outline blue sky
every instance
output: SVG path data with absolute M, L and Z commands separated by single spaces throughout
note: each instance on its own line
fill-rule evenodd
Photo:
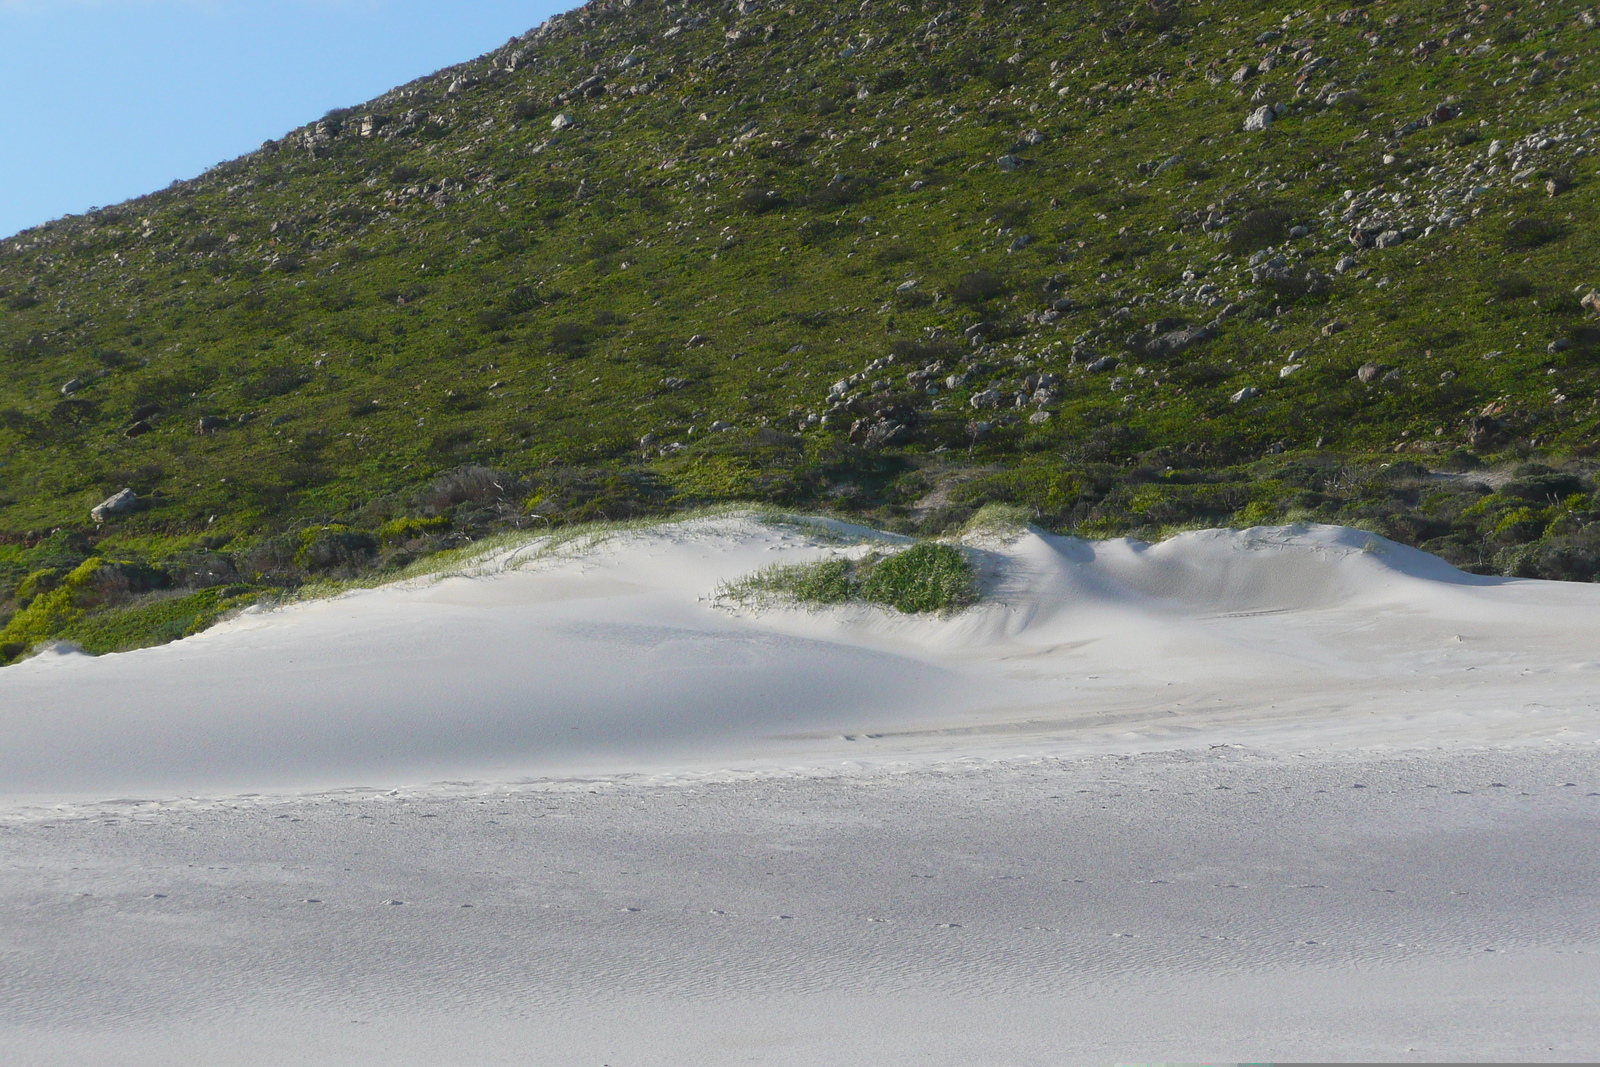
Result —
M 0 0 L 0 237 L 69 213 L 78 213 L 155 190 L 246 152 L 337 107 L 354 105 L 408 80 L 494 49 L 575 1 L 527 0 Z

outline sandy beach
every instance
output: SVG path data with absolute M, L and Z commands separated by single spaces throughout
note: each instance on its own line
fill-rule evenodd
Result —
M 1160 544 L 1090 543 L 1011 529 L 972 537 L 985 602 L 952 618 L 897 616 L 874 608 L 758 609 L 717 597 L 719 586 L 765 565 L 887 546 L 860 528 L 733 515 L 625 532 L 596 543 L 508 548 L 448 575 L 245 615 L 183 643 L 98 659 L 54 652 L 0 672 L 0 1046 L 11 1064 L 302 1063 L 1088 1063 L 1185 1059 L 1588 1060 L 1600 1050 L 1596 880 L 1600 859 L 1598 587 L 1475 577 L 1361 531 L 1322 527 L 1191 533 Z

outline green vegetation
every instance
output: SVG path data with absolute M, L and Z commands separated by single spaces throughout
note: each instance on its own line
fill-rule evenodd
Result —
M 1564 0 L 1517 6 L 1394 0 L 1365 8 L 1210 2 L 739 5 L 590 3 L 477 59 L 336 112 L 190 182 L 0 240 L 0 620 L 10 649 L 105 612 L 147 611 L 152 642 L 174 632 L 152 607 L 224 588 L 273 597 L 311 583 L 375 579 L 494 534 L 645 517 L 736 501 L 843 514 L 913 536 L 939 536 L 998 503 L 1064 533 L 1153 537 L 1192 526 L 1307 520 L 1361 525 L 1482 572 L 1590 580 L 1600 573 L 1595 457 L 1600 447 L 1600 183 L 1595 180 L 1600 94 L 1594 14 Z M 47 599 L 90 558 L 137 563 L 165 576 L 152 589 Z M 89 509 L 126 487 L 138 505 L 95 523 Z
M 906 614 L 956 611 L 977 601 L 974 572 L 963 552 L 950 545 L 925 542 L 889 555 L 873 552 L 860 559 L 833 558 L 805 564 L 771 566 L 721 590 L 719 595 L 731 600 L 761 605 L 779 602 L 792 602 L 810 606 L 824 606 L 859 601 L 884 605 Z

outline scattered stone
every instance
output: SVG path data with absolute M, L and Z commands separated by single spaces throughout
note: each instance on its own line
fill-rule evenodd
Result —
M 1013 253 L 1023 250 L 1033 241 L 1033 237 L 1027 234 L 1023 234 L 1016 237 L 1009 247 L 1009 251 Z
M 1230 402 L 1237 403 L 1257 398 L 1261 395 L 1260 390 L 1252 386 L 1248 386 L 1233 394 L 1230 398 Z
M 1580 306 L 1592 312 L 1600 313 L 1600 290 L 1592 290 L 1580 299 Z
M 911 292 L 916 289 L 919 283 L 917 279 L 905 281 L 896 287 L 895 292 L 902 294 Z
M 1244 132 L 1256 132 L 1266 130 L 1277 118 L 1274 108 L 1270 105 L 1263 105 L 1254 111 L 1244 120 L 1243 127 Z
M 1043 410 L 1039 410 L 1030 415 L 1028 422 L 1034 425 L 1043 424 L 1051 419 L 1051 413 Z
M 1016 156 L 1012 154 L 1007 154 L 997 158 L 997 165 L 1002 172 L 1010 173 L 1017 170 L 1022 161 Z
M 1364 384 L 1369 384 L 1373 381 L 1378 378 L 1382 371 L 1382 367 L 1375 363 L 1370 362 L 1362 364 L 1357 373 L 1357 378 Z
M 130 488 L 124 488 L 95 507 L 91 511 L 91 519 L 96 523 L 103 523 L 108 517 L 127 513 L 132 511 L 138 506 L 139 498 Z
M 60 393 L 64 396 L 69 396 L 85 387 L 85 383 L 80 380 L 82 379 L 74 378 L 64 383 L 60 388 Z
M 1090 373 L 1102 373 L 1110 371 L 1114 369 L 1118 366 L 1119 360 L 1113 356 L 1106 356 L 1095 360 L 1089 364 L 1087 368 Z
M 556 115 L 551 121 L 550 125 L 552 130 L 559 132 L 572 128 L 576 124 L 576 120 L 569 114 L 564 112 Z
M 685 348 L 693 348 L 703 346 L 712 342 L 708 336 L 698 334 L 691 337 L 686 343 Z
M 1301 363 L 1292 363 L 1282 367 L 1279 372 L 1280 379 L 1287 379 L 1300 370 L 1304 368 L 1305 365 Z
M 222 429 L 228 425 L 228 420 L 224 418 L 215 416 L 203 416 L 198 421 L 197 432 L 201 434 L 213 433 Z
M 1235 70 L 1229 79 L 1233 84 L 1241 85 L 1259 73 L 1259 69 L 1253 64 L 1245 64 Z
M 1335 320 L 1324 325 L 1320 332 L 1323 337 L 1331 337 L 1348 329 L 1349 324 L 1341 321 Z
M 1556 354 L 1565 351 L 1571 347 L 1570 342 L 1565 339 L 1557 339 L 1550 342 L 1547 346 L 1547 353 L 1552 354 Z
M 1188 349 L 1212 340 L 1216 335 L 1211 329 L 1203 327 L 1174 330 L 1161 334 L 1144 346 L 1145 354 L 1154 357 L 1178 354 Z
M 1554 197 L 1566 192 L 1571 188 L 1572 183 L 1564 178 L 1556 177 L 1552 177 L 1546 181 L 1545 186 L 1546 192 L 1550 197 Z
M 1299 239 L 1308 236 L 1310 232 L 1309 228 L 1303 225 L 1296 225 L 1289 230 L 1288 236 L 1292 239 Z
M 1359 261 L 1351 256 L 1344 256 L 1338 260 L 1334 267 L 1335 273 L 1342 274 L 1354 269 L 1359 265 Z
M 641 449 L 649 449 L 658 446 L 661 440 L 658 434 L 652 433 L 648 433 L 641 438 L 639 442 Z
M 735 429 L 734 425 L 722 420 L 716 420 L 708 427 L 708 432 L 717 433 L 730 431 Z
M 997 408 L 1003 399 L 1000 390 L 990 388 L 974 394 L 969 401 L 970 406 L 976 409 Z

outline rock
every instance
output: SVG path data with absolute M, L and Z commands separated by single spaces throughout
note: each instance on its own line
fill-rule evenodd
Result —
M 1128 388 L 1129 384 L 1127 378 L 1123 376 L 1119 376 L 1112 379 L 1109 384 L 1110 390 L 1114 392 L 1120 392 Z
M 1234 84 L 1242 84 L 1259 73 L 1259 69 L 1253 64 L 1245 64 L 1234 71 L 1229 80 Z
M 226 427 L 228 423 L 227 419 L 214 416 L 203 416 L 198 420 L 197 433 L 204 434 L 215 432 Z
M 1547 353 L 1552 354 L 1557 354 L 1570 348 L 1571 346 L 1570 342 L 1565 339 L 1555 339 L 1547 345 Z
M 1250 267 L 1250 279 L 1253 284 L 1276 281 L 1284 281 L 1293 277 L 1290 269 L 1282 258 L 1275 257 L 1266 261 Z
M 1236 403 L 1257 398 L 1261 395 L 1261 391 L 1252 386 L 1248 386 L 1233 394 L 1230 398 L 1231 402 Z
M 1308 236 L 1310 232 L 1309 228 L 1303 225 L 1296 225 L 1289 230 L 1288 236 L 1292 239 L 1299 239 Z
M 995 332 L 996 328 L 995 324 L 988 322 L 980 322 L 967 327 L 963 332 L 966 337 L 970 340 L 978 337 L 987 337 Z
M 708 429 L 708 432 L 717 433 L 730 431 L 735 429 L 734 425 L 722 420 L 715 420 Z
M 1379 234 L 1374 241 L 1374 247 L 1384 249 L 1396 246 L 1403 242 L 1405 238 L 1401 232 L 1396 230 L 1388 230 Z
M 552 130 L 559 132 L 569 129 L 576 125 L 576 121 L 570 114 L 563 112 L 555 116 L 551 121 L 550 125 Z
M 1009 251 L 1013 253 L 1020 251 L 1026 248 L 1033 240 L 1032 235 L 1024 234 L 1016 237 L 1009 247 Z
M 1087 368 L 1090 373 L 1102 373 L 1110 371 L 1118 367 L 1119 361 L 1116 357 L 1111 356 L 1107 356 L 1095 360 L 1089 364 Z
M 60 393 L 64 396 L 69 396 L 83 388 L 85 384 L 79 378 L 74 378 L 64 383 L 60 388 Z
M 1351 256 L 1343 256 L 1335 265 L 1334 269 L 1336 273 L 1342 274 L 1354 269 L 1359 265 L 1359 261 Z
M 1571 188 L 1571 182 L 1559 177 L 1551 177 L 1545 184 L 1546 193 L 1551 197 L 1557 196 L 1567 191 Z
M 136 494 L 129 488 L 124 488 L 91 510 L 91 518 L 96 523 L 102 523 L 110 516 L 125 514 L 134 510 L 138 506 L 139 500 Z
M 1580 299 L 1580 306 L 1592 312 L 1600 313 L 1600 290 L 1594 290 L 1589 292 Z
M 708 336 L 696 334 L 692 336 L 685 344 L 685 348 L 693 348 L 703 346 L 712 342 Z
M 1049 421 L 1052 416 L 1049 411 L 1039 410 L 1030 415 L 1028 421 L 1031 424 L 1038 425 Z
M 1378 378 L 1383 369 L 1376 363 L 1369 362 L 1362 365 L 1357 372 L 1357 378 L 1364 384 L 1369 384 Z
M 1330 337 L 1343 331 L 1348 328 L 1348 324 L 1338 320 L 1328 323 L 1323 326 L 1320 332 L 1323 337 Z
M 136 438 L 153 431 L 153 427 L 146 421 L 140 420 L 134 422 L 124 430 L 124 436 L 128 438 Z
M 676 377 L 668 377 L 661 380 L 662 387 L 673 390 L 680 389 L 689 384 L 687 379 Z
M 1304 364 L 1298 363 L 1292 363 L 1282 367 L 1279 372 L 1280 379 L 1287 379 L 1304 367 Z
M 1277 117 L 1274 108 L 1270 105 L 1263 105 L 1254 111 L 1244 120 L 1243 127 L 1244 132 L 1256 132 L 1264 130 L 1270 126 Z
M 902 294 L 911 292 L 916 289 L 919 283 L 917 280 L 907 280 L 896 287 L 895 292 Z
M 1162 334 L 1147 344 L 1144 349 L 1147 355 L 1153 356 L 1175 355 L 1195 346 L 1213 340 L 1216 334 L 1209 328 L 1200 327 L 1176 330 Z
M 997 165 L 1002 172 L 1010 173 L 1017 170 L 1022 161 L 1016 156 L 1012 154 L 1006 154 L 997 159 Z
M 1046 139 L 1046 135 L 1038 129 L 1031 129 L 1024 132 L 1020 140 L 1023 145 L 1030 147 L 1035 147 L 1044 143 Z
M 641 449 L 649 449 L 658 446 L 661 440 L 658 434 L 652 433 L 648 433 L 641 438 L 639 442 Z
M 997 408 L 1003 399 L 1002 393 L 998 390 L 991 388 L 974 394 L 969 401 L 970 406 L 976 409 Z

